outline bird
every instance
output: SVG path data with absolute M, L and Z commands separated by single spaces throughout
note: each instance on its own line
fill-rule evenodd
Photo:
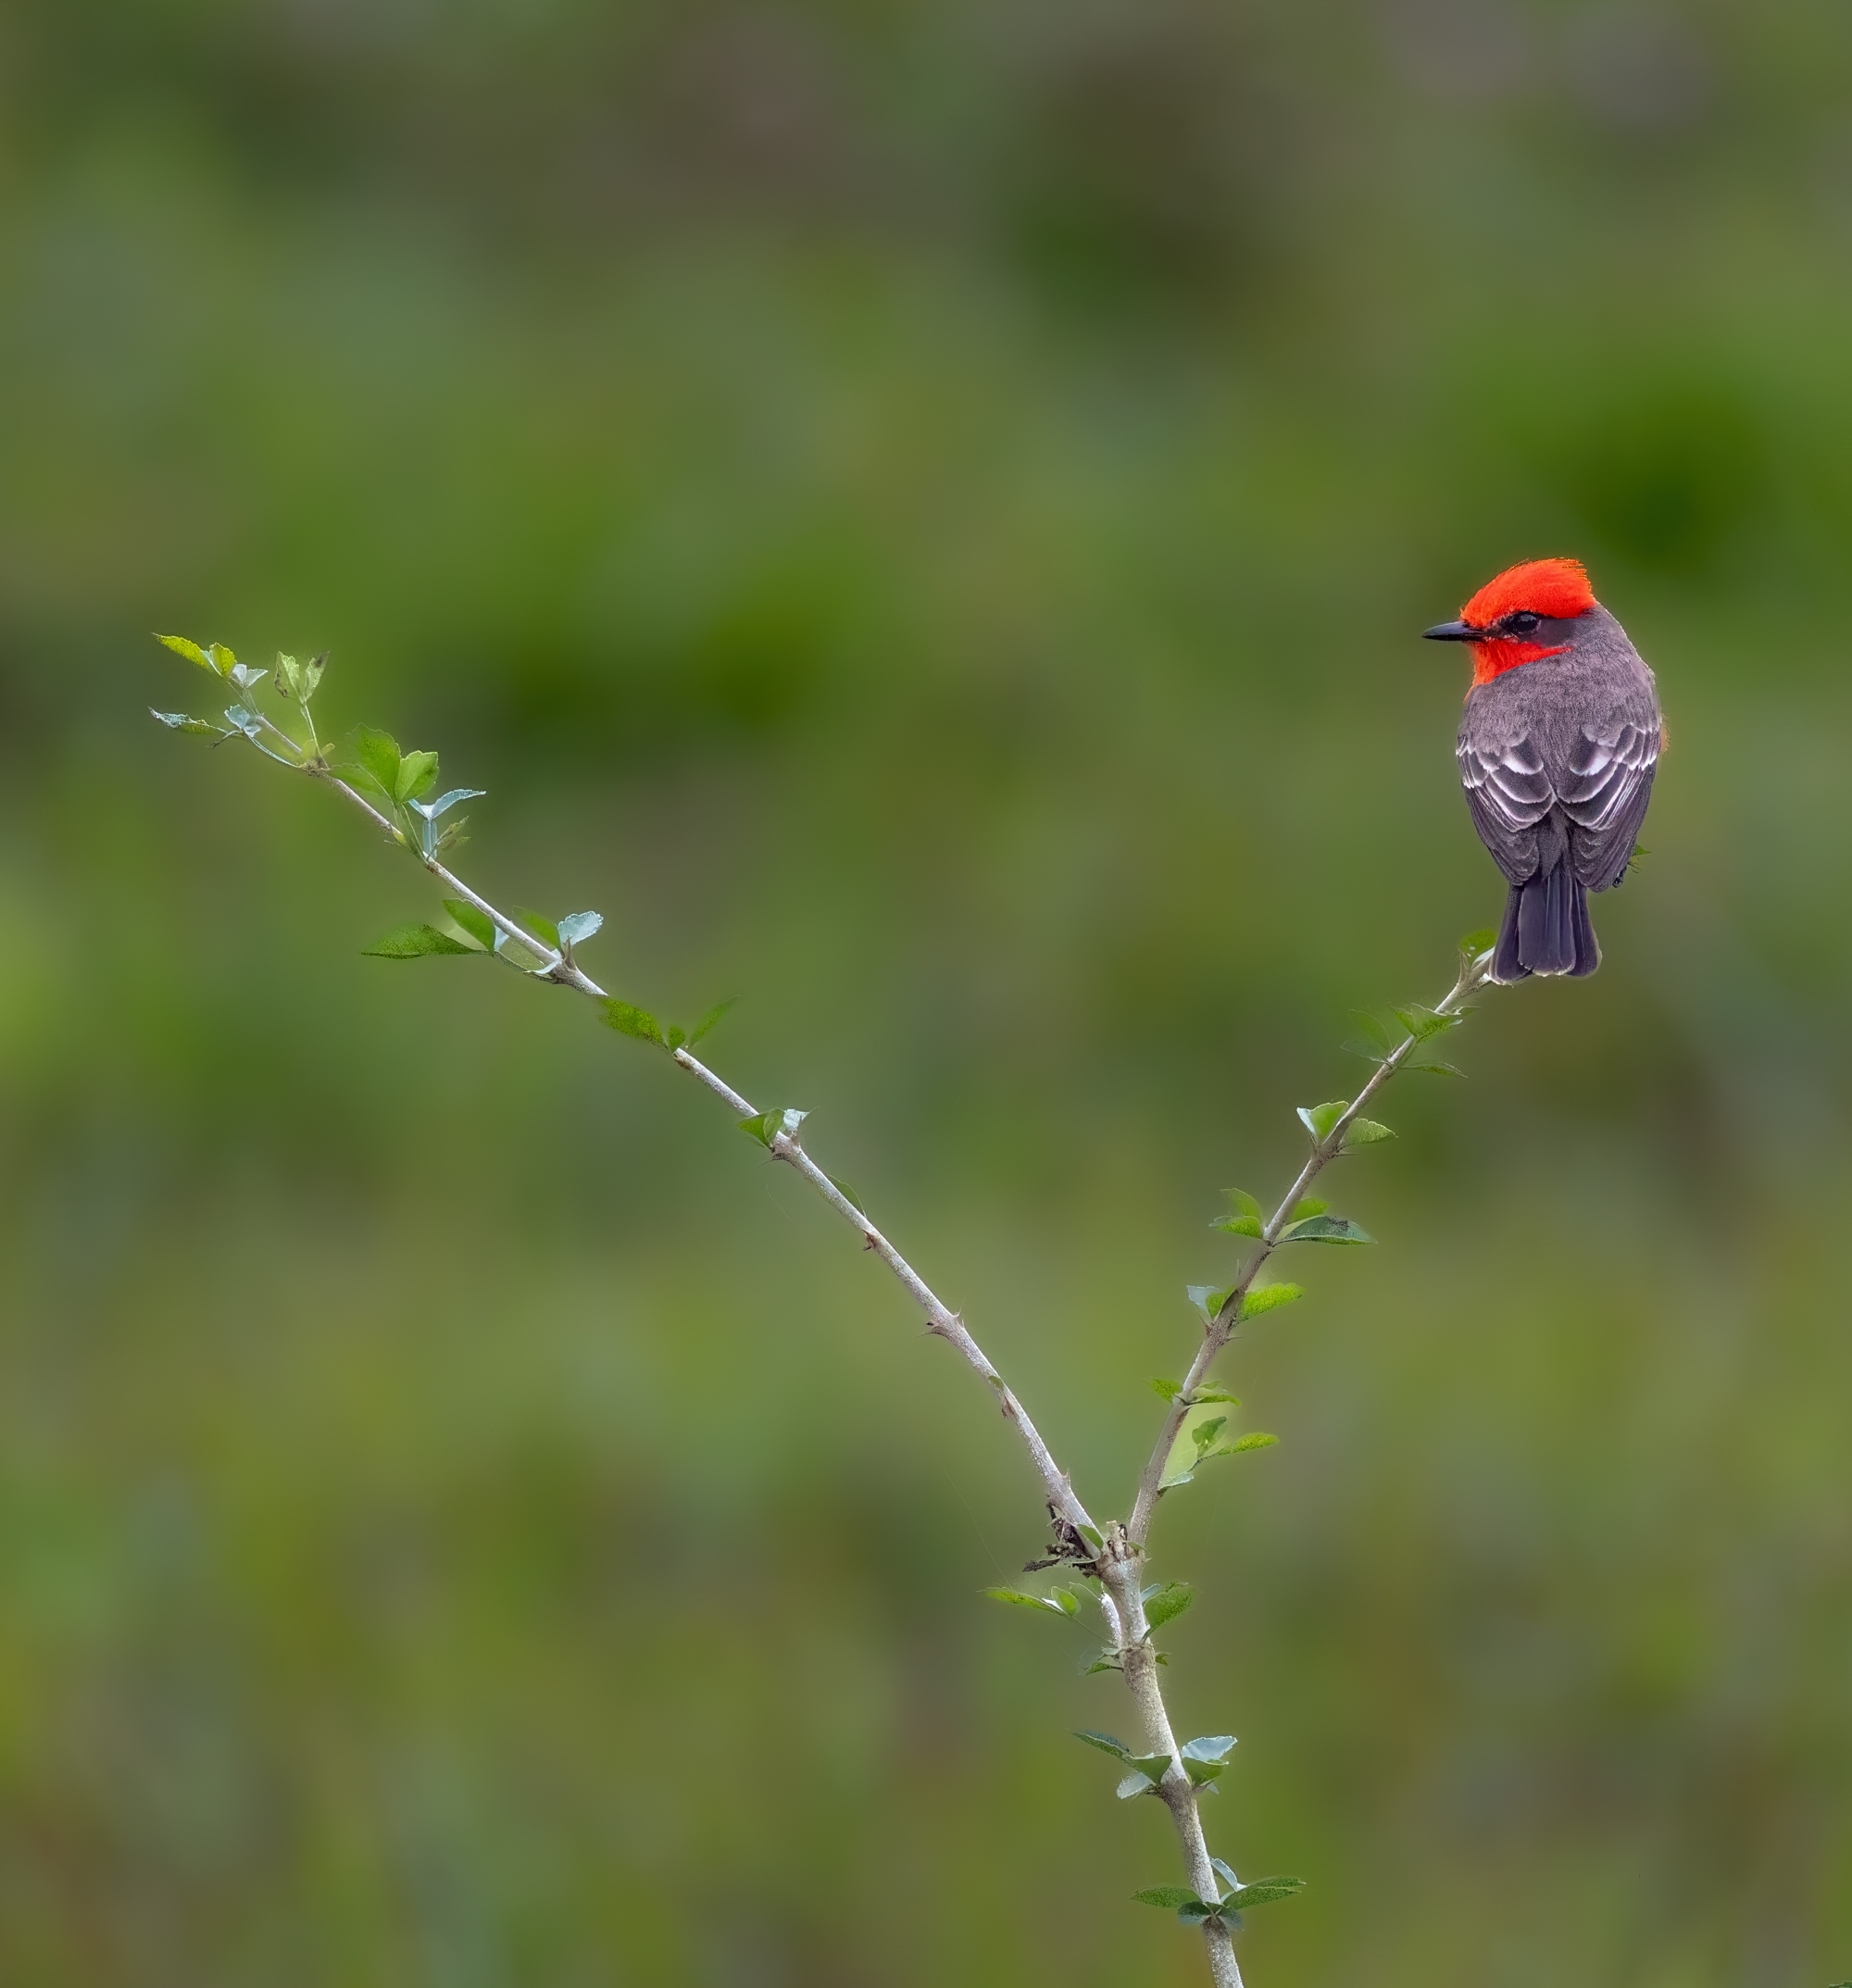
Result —
M 1545 975 L 1587 976 L 1601 961 L 1586 898 L 1620 883 L 1634 853 L 1666 737 L 1654 677 L 1617 619 L 1597 601 L 1581 561 L 1556 556 L 1524 562 L 1502 570 L 1464 604 L 1458 619 L 1424 630 L 1426 639 L 1469 644 L 1475 663 L 1455 751 L 1473 825 L 1509 886 L 1489 975 L 1500 983 Z

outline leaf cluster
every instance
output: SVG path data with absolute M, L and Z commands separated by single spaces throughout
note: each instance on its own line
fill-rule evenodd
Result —
M 1210 1858 L 1211 1865 L 1229 1888 L 1213 1900 L 1207 1901 L 1186 1887 L 1158 1886 L 1132 1894 L 1136 1901 L 1165 1909 L 1173 1909 L 1181 1922 L 1196 1927 L 1213 1921 L 1239 1931 L 1242 1910 L 1295 1896 L 1304 1890 L 1305 1881 L 1293 1877 L 1270 1877 L 1242 1886 L 1230 1867 L 1220 1858 Z

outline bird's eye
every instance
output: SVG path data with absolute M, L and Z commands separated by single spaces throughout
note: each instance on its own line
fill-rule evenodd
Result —
M 1520 635 L 1527 635 L 1534 631 L 1540 624 L 1541 617 L 1531 611 L 1520 611 L 1509 616 L 1507 619 L 1506 626 L 1510 632 Z

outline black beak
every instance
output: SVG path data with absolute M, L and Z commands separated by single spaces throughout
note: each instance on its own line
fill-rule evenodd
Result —
M 1473 626 L 1462 620 L 1454 620 L 1431 627 L 1422 631 L 1424 639 L 1450 642 L 1468 642 L 1484 639 L 1487 631 Z

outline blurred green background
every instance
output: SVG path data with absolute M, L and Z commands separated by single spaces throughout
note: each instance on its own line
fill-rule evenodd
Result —
M 435 899 L 342 807 L 258 760 L 151 726 L 208 688 L 145 631 L 333 654 L 327 719 L 383 724 L 482 788 L 464 869 L 497 897 L 607 915 L 586 963 L 627 997 L 682 1017 L 739 993 L 714 1060 L 755 1101 L 810 1107 L 813 1144 L 974 1325 L 1099 1510 L 1120 1508 L 1194 1329 L 1182 1287 L 1228 1274 L 1219 1190 L 1278 1191 L 1301 1149 L 1291 1109 L 1354 1086 L 1346 1010 L 1442 993 L 1456 937 L 1501 902 L 1455 787 L 1460 658 L 1414 638 L 1512 558 L 1575 551 L 1658 670 L 1673 734 L 1639 874 L 1598 906 L 1600 977 L 1497 994 L 1450 1049 L 1471 1082 L 1407 1081 L 1385 1109 L 1402 1142 L 1350 1164 L 1337 1194 L 1384 1244 L 1293 1266 L 1312 1295 L 1246 1334 L 1226 1371 L 1280 1448 L 1219 1466 L 1166 1507 L 1156 1569 L 1204 1596 L 1167 1637 L 1179 1726 L 1241 1735 L 1211 1833 L 1240 1871 L 1311 1881 L 1242 1937 L 1252 1988 L 1821 1988 L 1852 1970 L 1852 1348 L 1846 607 L 1852 493 L 1852 16 L 1826 0 L 1549 6 L 1480 0 L 12 0 L 0 19 L 0 1976 L 13 1988 L 548 1988 L 1196 1982 L 1199 1943 L 1127 1894 L 1177 1877 L 1168 1824 L 1066 1730 L 1131 1722 L 1073 1631 L 977 1598 L 1043 1543 L 1033 1481 L 983 1394 L 840 1227 L 665 1063 L 564 997 L 460 960 L 384 966 L 358 948 Z

